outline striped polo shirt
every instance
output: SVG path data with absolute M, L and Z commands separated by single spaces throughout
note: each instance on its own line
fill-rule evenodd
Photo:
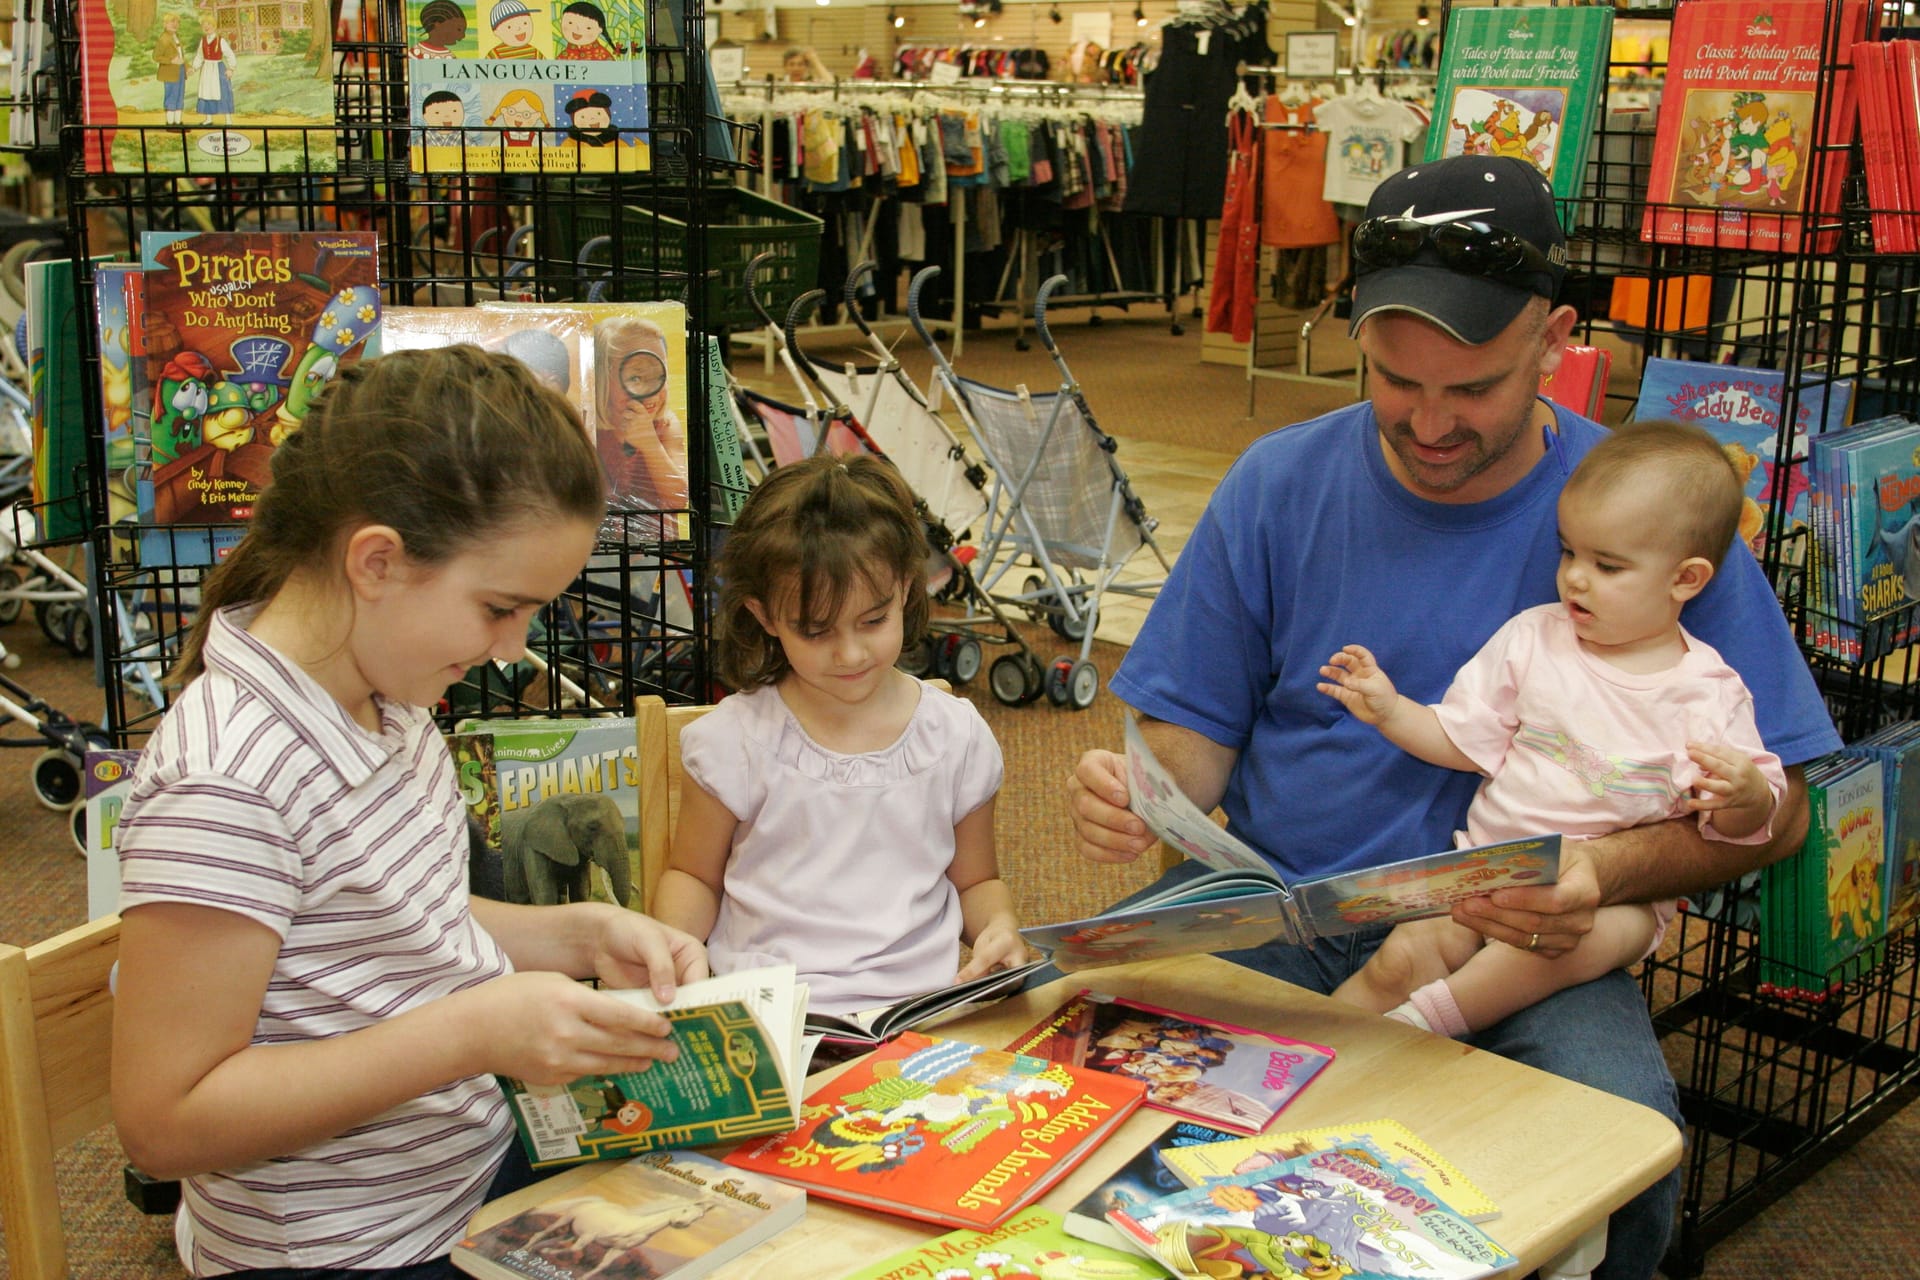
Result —
M 511 971 L 509 959 L 469 913 L 465 815 L 445 744 L 425 710 L 381 700 L 382 732 L 370 733 L 301 669 L 242 629 L 249 614 L 224 611 L 213 617 L 204 651 L 206 669 L 169 710 L 141 757 L 118 831 L 123 911 L 144 903 L 175 902 L 232 911 L 267 925 L 283 938 L 252 1039 L 257 1046 L 340 1035 Z M 513 1132 L 498 1083 L 481 1075 L 455 1082 L 303 1151 L 187 1180 L 175 1232 L 182 1259 L 195 1277 L 266 1266 L 377 1268 L 407 1265 L 445 1254 L 480 1203 Z

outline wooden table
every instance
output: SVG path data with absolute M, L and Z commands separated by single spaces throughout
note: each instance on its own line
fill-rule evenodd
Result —
M 1519 1259 L 1518 1277 L 1561 1257 L 1617 1208 L 1673 1168 L 1681 1153 L 1681 1134 L 1671 1122 L 1651 1109 L 1350 1007 L 1208 955 L 1105 968 L 1067 977 L 940 1027 L 936 1034 L 1000 1048 L 1083 987 L 1331 1046 L 1338 1057 L 1272 1124 L 1274 1131 L 1390 1117 L 1407 1125 L 1482 1188 L 1503 1210 L 1484 1229 Z M 942 1233 L 941 1227 L 863 1210 L 815 1196 L 802 1222 L 711 1274 L 723 1280 L 771 1276 L 833 1279 Z M 1168 1113 L 1142 1108 L 1038 1202 L 1061 1211 L 1075 1204 L 1174 1121 Z M 477 1230 L 604 1171 L 598 1163 L 576 1167 L 482 1208 L 472 1221 Z M 809 1077 L 809 1093 L 844 1068 L 837 1066 Z

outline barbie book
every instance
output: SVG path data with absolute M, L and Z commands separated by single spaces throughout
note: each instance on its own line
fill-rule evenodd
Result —
M 1375 926 L 1447 914 L 1455 903 L 1505 888 L 1554 884 L 1557 878 L 1562 838 L 1556 833 L 1420 856 L 1376 867 L 1321 876 L 1288 884 L 1260 853 L 1221 828 L 1189 801 L 1149 750 L 1133 719 L 1126 726 L 1131 809 L 1160 837 L 1209 869 L 1203 874 L 1135 904 L 1082 920 L 1023 929 L 1022 935 L 1064 971 L 1203 952 L 1244 949 L 1279 940 L 1298 945 Z
M 1240 1134 L 1258 1134 L 1335 1058 L 1331 1048 L 1083 989 L 1007 1046 L 1010 1051 L 1144 1081 L 1147 1105 Z

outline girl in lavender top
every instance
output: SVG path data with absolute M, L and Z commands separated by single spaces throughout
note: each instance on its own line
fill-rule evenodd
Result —
M 705 939 L 715 971 L 789 961 L 810 986 L 810 1007 L 834 1014 L 858 1013 L 1025 960 L 1010 891 L 997 872 L 992 819 L 1003 766 L 998 746 L 973 705 L 895 669 L 904 644 L 919 640 L 929 615 L 923 573 L 930 552 L 908 488 L 889 464 L 871 457 L 820 457 L 776 470 L 744 505 L 715 569 L 722 586 L 714 639 L 720 675 L 737 691 L 681 733 L 685 774 L 674 848 L 655 906 L 660 919 Z M 961 941 L 972 943 L 971 961 L 960 967 Z
M 204 581 L 199 616 L 173 675 L 189 681 L 144 749 L 119 831 L 123 916 L 112 1061 L 113 1114 L 128 1156 L 147 1174 L 185 1182 L 175 1241 L 192 1276 L 439 1278 L 457 1275 L 445 1257 L 482 1201 L 530 1179 L 495 1073 L 551 1085 L 675 1057 L 665 1021 L 575 979 L 672 992 L 676 983 L 707 974 L 699 942 L 613 905 L 519 906 L 468 898 L 465 816 L 448 751 L 427 710 L 473 665 L 521 658 L 530 616 L 571 583 L 592 549 L 605 506 L 599 465 L 575 410 L 509 357 L 459 346 L 391 355 L 343 370 L 272 459 L 273 476 L 244 539 Z

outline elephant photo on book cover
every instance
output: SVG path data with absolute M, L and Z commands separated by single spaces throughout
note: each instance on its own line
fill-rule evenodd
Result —
M 634 893 L 625 818 L 615 801 L 602 793 L 552 796 L 524 809 L 503 815 L 500 834 L 504 888 L 507 901 L 542 905 L 589 900 L 594 866 L 600 867 L 607 880 L 612 901 L 627 907 Z

